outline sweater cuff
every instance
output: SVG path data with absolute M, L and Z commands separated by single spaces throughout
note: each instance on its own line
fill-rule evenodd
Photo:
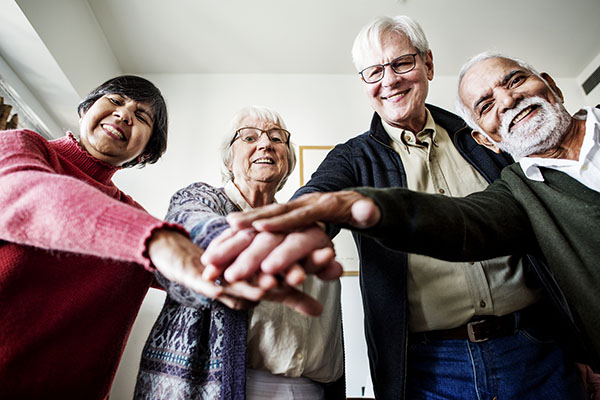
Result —
M 150 240 L 155 232 L 159 230 L 169 230 L 180 233 L 189 238 L 189 233 L 180 225 L 163 221 L 155 226 L 149 228 L 144 240 L 142 242 L 142 247 L 140 252 L 142 259 L 142 264 L 146 270 L 153 272 L 157 270 L 151 260 L 149 256 L 149 249 L 148 249 Z

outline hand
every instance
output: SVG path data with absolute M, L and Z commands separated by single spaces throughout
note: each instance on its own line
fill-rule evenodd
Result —
M 207 297 L 213 298 L 233 309 L 247 309 L 252 307 L 259 301 L 263 299 L 280 302 L 299 312 L 312 316 L 320 315 L 322 307 L 316 300 L 292 287 L 280 283 L 273 277 L 262 273 L 256 274 L 247 281 L 217 284 L 214 279 L 205 279 L 202 275 L 204 267 L 201 261 L 203 250 L 181 233 L 168 230 L 159 230 L 153 233 L 148 245 L 148 254 L 155 267 L 161 272 L 164 277 L 172 281 L 183 285 Z
M 228 215 L 227 219 L 233 230 L 238 230 L 251 227 L 259 231 L 282 232 L 287 232 L 308 227 L 318 222 L 329 222 L 347 225 L 358 228 L 369 228 L 378 223 L 381 217 L 380 210 L 371 199 L 357 192 L 351 191 L 340 191 L 325 193 L 312 193 L 301 196 L 297 199 L 284 204 L 275 204 L 262 207 L 243 213 L 232 213 Z
M 148 254 L 153 264 L 164 277 L 172 281 L 183 285 L 207 297 L 217 299 L 229 307 L 235 309 L 250 308 L 264 295 L 263 289 L 244 282 L 228 286 L 227 290 L 213 281 L 202 279 L 203 266 L 200 259 L 203 253 L 202 249 L 189 240 L 186 236 L 174 231 L 166 230 L 159 230 L 154 232 L 148 245 Z
M 228 230 L 211 242 L 202 257 L 202 262 L 207 266 L 204 273 L 205 279 L 215 279 L 223 274 L 227 282 L 234 282 L 248 278 L 259 271 L 273 275 L 279 275 L 284 274 L 285 281 L 290 285 L 295 285 L 303 281 L 306 273 L 313 273 L 322 279 L 335 279 L 342 275 L 342 267 L 335 259 L 335 253 L 329 237 L 317 225 L 310 228 L 288 234 L 265 232 L 258 232 L 248 229 L 235 232 Z M 303 262 L 303 268 L 298 264 Z
M 231 283 L 225 282 L 220 283 L 220 286 L 224 288 L 224 294 L 217 296 L 216 299 L 232 309 L 249 309 L 253 307 L 258 303 L 258 299 L 255 301 L 240 296 L 248 296 L 248 287 L 253 288 L 259 287 L 263 292 L 260 300 L 267 300 L 281 303 L 297 312 L 310 316 L 319 316 L 322 312 L 322 305 L 316 300 L 308 295 L 284 282 L 280 282 L 270 275 L 259 273 L 259 277 L 254 277 L 249 280 L 253 283 L 245 281 L 240 281 Z M 261 276 L 271 278 L 274 283 L 267 289 L 265 284 L 260 282 Z
M 5 130 L 16 129 L 18 124 L 18 114 L 14 114 L 9 120 L 11 109 L 12 111 L 12 106 L 4 103 L 4 99 L 0 96 L 0 130 Z

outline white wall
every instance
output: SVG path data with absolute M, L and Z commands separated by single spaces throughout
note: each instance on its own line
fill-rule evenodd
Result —
M 583 84 L 592 74 L 596 69 L 600 67 L 600 54 L 598 54 L 584 69 L 579 75 L 577 79 L 577 83 Z M 600 104 L 600 85 L 597 85 L 591 92 L 587 94 L 586 99 L 586 103 L 589 105 L 596 105 Z
M 27 105 L 38 118 L 44 122 L 50 133 L 57 133 L 55 137 L 61 136 L 60 134 L 63 130 L 58 126 L 53 118 L 46 111 L 36 98 L 22 82 L 11 68 L 0 55 L 0 75 L 15 91 L 19 96 L 23 103 Z M 8 103 L 9 103 L 8 99 L 3 99 Z M 15 106 L 13 103 L 9 105 Z
M 220 159 L 218 148 L 232 115 L 241 107 L 254 104 L 269 106 L 280 112 L 292 133 L 292 141 L 298 145 L 333 145 L 365 131 L 369 126 L 372 113 L 356 75 L 151 75 L 147 77 L 160 87 L 167 100 L 170 118 L 169 148 L 163 159 L 156 164 L 140 170 L 136 169 L 119 172 L 115 178 L 117 184 L 142 204 L 155 216 L 164 217 L 171 194 L 180 188 L 194 181 L 204 181 L 214 185 L 220 185 L 219 165 Z M 343 307 L 346 342 L 347 383 L 348 395 L 358 396 L 368 381 L 368 366 L 363 334 L 362 309 L 356 277 L 345 277 L 343 281 Z M 131 336 L 111 394 L 111 400 L 131 399 L 141 349 L 164 299 L 164 294 L 152 289 L 139 315 Z M 429 102 L 453 110 L 455 87 L 455 77 L 436 77 L 430 88 Z M 574 79 L 556 79 L 564 93 L 569 111 L 573 112 L 587 103 L 585 97 Z M 278 196 L 279 201 L 286 201 L 299 185 L 299 173 L 296 169 Z

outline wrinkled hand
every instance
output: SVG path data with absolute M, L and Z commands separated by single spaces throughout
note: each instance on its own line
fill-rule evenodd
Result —
M 207 297 L 215 299 L 233 309 L 247 309 L 253 307 L 259 301 L 264 299 L 280 302 L 299 312 L 313 316 L 321 315 L 322 306 L 313 298 L 290 286 L 279 282 L 272 276 L 262 273 L 255 274 L 246 281 L 216 284 L 215 279 L 205 279 L 202 275 L 205 269 L 201 259 L 204 251 L 181 233 L 168 230 L 159 230 L 154 232 L 148 246 L 148 254 L 153 264 L 164 277 L 172 281 L 183 285 Z
M 258 231 L 287 232 L 308 227 L 318 222 L 328 222 L 347 225 L 358 228 L 366 228 L 371 227 L 378 223 L 381 217 L 380 210 L 371 199 L 357 192 L 351 191 L 341 191 L 325 193 L 312 193 L 301 196 L 297 199 L 284 204 L 274 204 L 258 208 L 242 213 L 231 213 L 226 217 L 233 230 L 238 230 L 252 227 Z
M 164 277 L 172 281 L 183 285 L 207 297 L 219 300 L 231 308 L 238 309 L 250 307 L 263 296 L 264 291 L 257 287 L 242 282 L 238 285 L 231 286 L 226 289 L 212 281 L 203 279 L 202 274 L 204 267 L 201 262 L 202 250 L 185 236 L 178 232 L 167 230 L 159 230 L 154 233 L 148 245 L 148 254 L 155 267 L 161 272 Z
M 247 229 L 236 232 L 228 230 L 211 242 L 202 257 L 202 261 L 206 267 L 203 275 L 208 281 L 223 275 L 228 282 L 235 282 L 248 279 L 255 274 L 260 272 L 276 276 L 283 276 L 284 281 L 289 285 L 296 285 L 304 281 L 306 273 L 316 274 L 320 278 L 329 280 L 338 278 L 342 272 L 342 267 L 335 259 L 335 254 L 331 241 L 322 229 L 315 226 L 288 234 L 265 232 L 257 232 L 251 229 Z
M 12 111 L 12 106 L 4 103 L 4 99 L 0 96 L 0 130 L 16 129 L 18 124 L 18 116 L 19 115 L 15 114 L 10 118 L 11 109 Z

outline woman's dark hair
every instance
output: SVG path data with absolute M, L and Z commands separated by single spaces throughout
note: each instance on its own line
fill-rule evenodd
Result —
M 131 99 L 135 101 L 142 102 L 150 106 L 154 117 L 153 124 L 153 130 L 149 141 L 144 150 L 141 160 L 135 159 L 123 165 L 123 167 L 131 167 L 137 165 L 141 167 L 148 163 L 155 163 L 162 155 L 166 151 L 167 143 L 168 119 L 166 104 L 160 90 L 149 81 L 141 77 L 130 75 L 126 75 L 113 78 L 103 83 L 86 96 L 80 103 L 77 110 L 80 117 L 87 112 L 90 107 L 99 99 L 105 95 L 110 94 L 117 94 Z

